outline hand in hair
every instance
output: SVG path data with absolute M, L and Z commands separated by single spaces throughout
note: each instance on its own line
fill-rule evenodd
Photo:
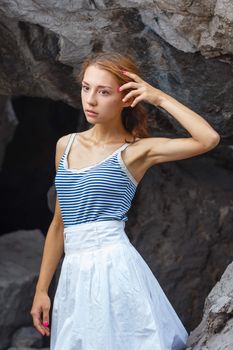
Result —
M 132 101 L 131 107 L 134 107 L 138 102 L 143 101 L 147 102 L 156 106 L 160 106 L 160 103 L 162 99 L 163 93 L 162 91 L 154 87 L 140 78 L 137 74 L 128 72 L 129 71 L 124 71 L 124 75 L 125 74 L 134 80 L 134 81 L 123 84 L 119 89 L 119 91 L 121 91 L 129 89 L 133 89 L 127 94 L 126 94 L 122 100 L 124 102 L 131 98 L 134 98 L 133 103 Z

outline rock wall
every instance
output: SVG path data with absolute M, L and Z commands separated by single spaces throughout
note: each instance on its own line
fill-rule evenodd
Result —
M 32 329 L 30 338 L 34 338 L 34 343 L 29 341 L 25 342 L 26 334 L 24 333 L 24 343 L 19 341 L 20 336 L 15 334 L 23 325 L 29 327 L 31 324 L 31 318 L 30 311 L 34 294 L 35 286 L 38 275 L 44 241 L 44 237 L 39 230 L 27 231 L 20 230 L 0 237 L 0 288 L 1 321 L 0 334 L 0 350 L 5 349 L 10 345 L 19 347 L 22 346 L 38 345 L 34 347 L 42 347 L 43 343 L 42 334 L 39 338 Z M 11 337 L 13 338 L 11 344 Z
M 221 143 L 217 148 L 205 155 L 174 163 L 164 164 L 150 169 L 141 183 L 132 209 L 129 214 L 128 233 L 133 242 L 143 255 L 161 284 L 184 323 L 189 329 L 193 329 L 200 321 L 205 298 L 232 259 L 232 217 L 233 205 L 232 200 L 233 186 L 232 182 L 233 104 L 232 92 L 233 88 L 232 2 L 228 0 L 215 0 L 193 1 L 189 0 L 169 1 L 150 0 L 142 1 L 70 1 L 1 0 L 0 7 L 0 94 L 7 100 L 12 96 L 21 96 L 49 98 L 55 101 L 62 101 L 76 108 L 81 115 L 79 87 L 75 79 L 75 73 L 83 59 L 91 52 L 101 50 L 115 50 L 133 54 L 138 61 L 143 77 L 150 83 L 176 98 L 204 117 L 221 134 Z M 187 136 L 187 132 L 166 112 L 148 105 L 151 134 L 155 136 Z M 9 130 L 8 124 L 1 131 L 1 135 L 6 135 Z M 5 146 L 9 139 L 6 140 L 1 147 Z M 1 124 L 4 117 L 1 113 Z
M 130 236 L 134 244 L 148 263 L 185 323 L 191 331 L 200 322 L 204 301 L 210 290 L 220 278 L 227 265 L 233 260 L 233 246 L 232 237 L 233 215 L 232 196 L 233 190 L 232 171 L 227 171 L 219 166 L 219 155 L 223 162 L 224 157 L 216 151 L 212 157 L 202 156 L 169 164 L 161 164 L 148 172 L 140 185 L 140 189 L 136 198 L 127 227 Z M 227 163 L 228 154 L 225 159 Z
M 79 90 L 73 72 L 90 52 L 101 50 L 116 50 L 133 54 L 138 62 L 146 79 L 161 89 L 179 99 L 204 116 L 215 125 L 223 137 L 232 138 L 232 113 L 233 107 L 232 90 L 232 55 L 233 51 L 232 36 L 232 2 L 228 0 L 214 1 L 210 0 L 200 1 L 133 1 L 72 1 L 68 0 L 60 2 L 53 0 L 40 2 L 31 0 L 16 1 L 2 0 L 0 6 L 0 54 L 1 58 L 0 85 L 0 95 L 24 95 L 44 97 L 62 100 L 80 109 Z M 175 129 L 180 128 L 175 124 Z
M 198 327 L 191 333 L 187 343 L 187 350 L 233 350 L 233 331 L 232 333 L 233 324 L 233 262 L 227 268 L 220 280 L 211 291 L 205 301 L 205 305 L 202 320 Z

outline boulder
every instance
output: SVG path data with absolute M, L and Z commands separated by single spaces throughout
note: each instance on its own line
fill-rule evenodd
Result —
M 233 350 L 233 262 L 227 268 L 219 281 L 211 291 L 205 301 L 203 317 L 201 322 L 196 329 L 192 331 L 188 339 L 186 350 Z
M 9 346 L 13 334 L 18 328 L 23 327 L 32 326 L 32 318 L 30 312 L 35 291 L 35 287 L 38 277 L 44 242 L 44 237 L 40 230 L 35 229 L 30 231 L 19 230 L 14 232 L 3 235 L 0 238 L 0 307 L 1 311 L 0 328 L 0 349 L 2 350 Z
M 43 345 L 43 337 L 38 331 L 35 327 L 22 327 L 15 331 L 15 332 L 12 337 L 11 344 L 12 347 L 16 347 L 17 348 L 22 347 L 26 347 L 31 348 L 29 347 L 41 348 Z

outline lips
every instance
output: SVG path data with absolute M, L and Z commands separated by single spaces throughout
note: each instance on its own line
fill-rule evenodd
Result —
M 91 110 L 86 110 L 86 112 L 97 115 L 98 113 L 95 112 Z

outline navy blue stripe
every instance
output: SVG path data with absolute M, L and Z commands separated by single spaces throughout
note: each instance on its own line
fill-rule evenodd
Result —
M 57 172 L 54 180 L 64 225 L 64 227 L 81 223 L 93 221 L 112 220 L 128 221 L 127 213 L 131 205 L 132 200 L 135 194 L 137 186 L 137 182 L 127 170 L 118 157 L 121 150 L 117 151 L 98 164 L 78 170 L 67 168 L 67 156 L 70 145 L 69 145 L 60 160 Z

